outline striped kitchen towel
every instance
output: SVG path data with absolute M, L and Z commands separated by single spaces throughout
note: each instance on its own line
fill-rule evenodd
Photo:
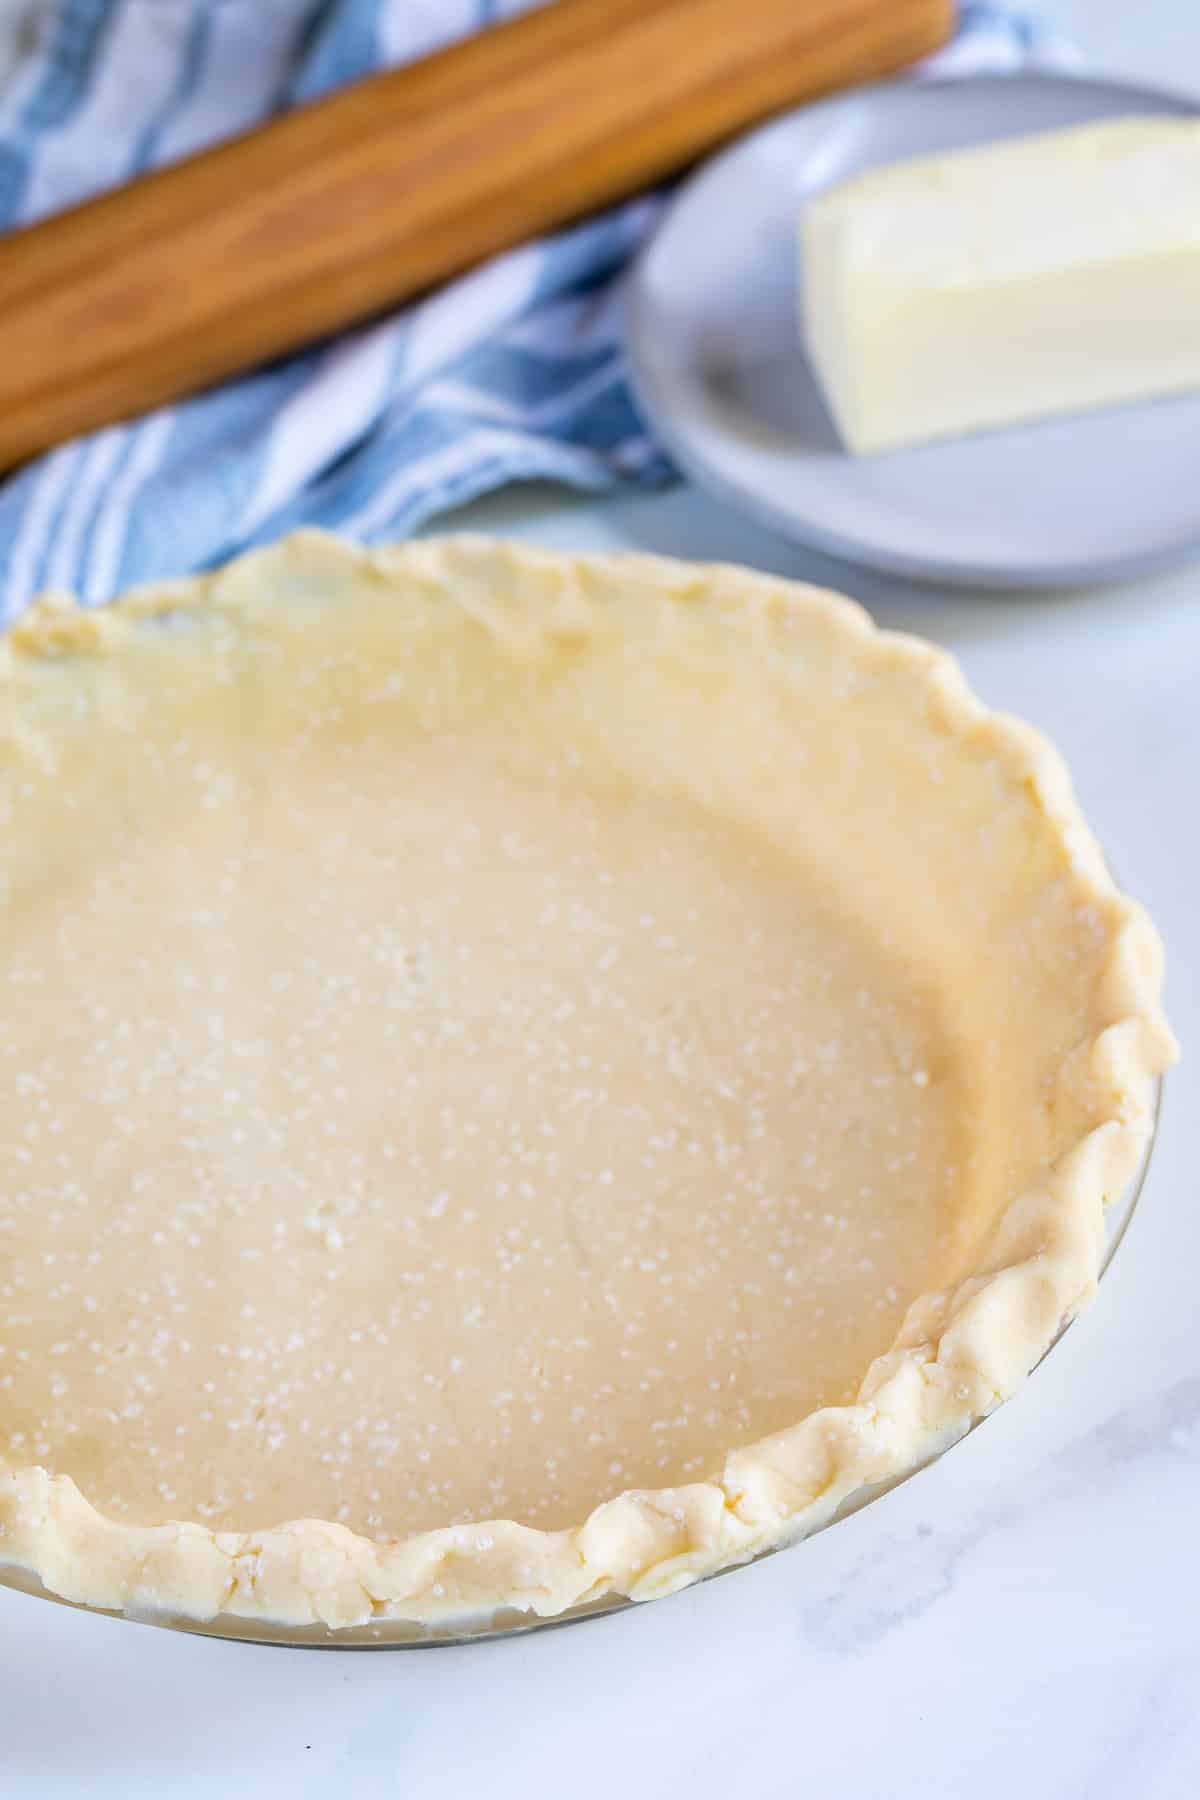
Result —
M 659 201 L 650 196 L 503 255 L 397 315 L 183 402 L 80 439 L 35 460 L 0 485 L 0 604 L 11 619 L 44 587 L 68 588 L 94 603 L 131 584 L 200 568 L 303 522 L 337 529 L 365 541 L 401 536 L 438 513 L 513 479 L 543 477 L 593 491 L 662 482 L 672 471 L 634 409 L 624 376 L 618 324 L 618 276 L 654 221 Z M 530 5 L 530 0 L 53 0 L 37 12 L 36 40 L 0 94 L 0 229 L 26 223 L 154 166 L 179 158 L 375 68 L 408 60 Z M 1026 17 L 989 4 L 965 4 L 957 39 L 924 71 L 957 74 L 1062 60 L 1056 42 Z

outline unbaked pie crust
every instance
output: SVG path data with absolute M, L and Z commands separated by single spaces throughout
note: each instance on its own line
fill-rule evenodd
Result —
M 1097 1281 L 1105 1202 L 1126 1184 L 1148 1140 L 1153 1079 L 1174 1053 L 1159 1007 L 1160 945 L 1145 915 L 1114 889 L 1054 753 L 1026 727 L 983 710 L 945 654 L 884 632 L 847 600 L 746 572 L 631 556 L 567 557 L 465 538 L 367 554 L 305 533 L 209 576 L 143 591 L 97 613 L 45 599 L 11 631 L 1 654 L 4 991 L 0 1043 L 6 1174 L 0 1205 L 0 1561 L 89 1606 L 342 1628 L 398 1620 L 438 1626 L 514 1608 L 545 1617 L 610 1594 L 650 1598 L 816 1528 L 855 1490 L 906 1471 L 1008 1396 Z

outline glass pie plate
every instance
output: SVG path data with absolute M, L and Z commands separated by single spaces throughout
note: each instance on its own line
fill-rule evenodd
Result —
M 547 1619 L 508 1609 L 472 1624 L 451 1623 L 440 1629 L 397 1620 L 336 1630 L 323 1626 L 294 1627 L 221 1615 L 209 1621 L 198 1621 L 161 1612 L 111 1614 L 115 1618 L 234 1641 L 324 1649 L 430 1648 L 506 1638 L 583 1622 L 628 1609 L 637 1603 L 618 1596 L 610 1596 Z M 1163 1083 L 1155 1082 L 1152 1129 L 1138 1169 L 1123 1195 L 1109 1205 L 1106 1212 L 1106 1244 L 1100 1272 L 1105 1275 L 1124 1237 L 1145 1184 L 1159 1122 Z M 906 1472 L 887 1481 L 862 1487 L 848 1497 L 832 1516 L 807 1536 L 816 1536 L 908 1480 L 963 1440 L 958 1436 L 938 1447 L 933 1454 Z M 49 1592 L 37 1579 L 18 1569 L 0 1569 L 0 1585 L 68 1606 L 72 1604 Z M 762 1552 L 753 1562 L 799 1546 L 806 1538 L 797 1538 Z M 1073 1319 L 1060 1328 L 1039 1362 L 1049 1355 L 1071 1326 Z M 712 1580 L 750 1565 L 744 1562 L 718 1571 L 703 1579 Z M 982 1418 L 963 1435 L 969 1435 L 985 1422 Z

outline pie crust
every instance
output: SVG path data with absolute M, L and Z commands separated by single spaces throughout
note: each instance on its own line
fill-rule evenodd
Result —
M 210 575 L 141 591 L 95 613 L 46 597 L 8 635 L 2 658 L 5 978 L 0 1077 L 9 1152 L 0 1216 L 0 1563 L 91 1607 L 342 1629 L 397 1620 L 436 1627 L 514 1610 L 546 1618 L 610 1595 L 656 1597 L 817 1528 L 856 1490 L 907 1472 L 1005 1399 L 1095 1289 L 1106 1205 L 1130 1180 L 1149 1138 L 1155 1077 L 1175 1056 L 1159 1004 L 1161 946 L 1144 912 L 1115 890 L 1055 753 L 1025 725 L 984 710 L 944 653 L 875 627 L 851 601 L 756 574 L 630 555 L 573 558 L 464 537 L 366 553 L 306 532 Z

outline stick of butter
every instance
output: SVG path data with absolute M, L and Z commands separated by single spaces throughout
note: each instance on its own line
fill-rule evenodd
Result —
M 1129 117 L 878 167 L 816 196 L 801 224 L 802 324 L 809 355 L 844 442 L 858 453 L 1200 386 L 1200 123 L 1174 117 Z

